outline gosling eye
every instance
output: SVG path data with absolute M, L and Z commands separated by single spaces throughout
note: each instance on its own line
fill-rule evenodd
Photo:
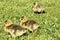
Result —
M 37 3 L 32 3 L 35 5 Z
M 5 24 L 7 24 L 7 20 L 6 19 Z
M 7 21 L 6 19 L 5 24 Z
M 23 20 L 22 18 L 21 20 Z

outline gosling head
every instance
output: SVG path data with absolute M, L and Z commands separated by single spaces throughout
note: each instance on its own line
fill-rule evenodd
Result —
M 35 9 L 38 5 L 38 3 L 36 2 L 35 3 L 34 1 L 33 6 Z
M 11 20 L 7 19 L 9 20 L 5 20 L 5 26 L 11 26 L 9 25 L 13 24 Z
M 39 3 L 35 2 L 32 4 L 35 5 Z
M 20 23 L 21 21 L 22 23 L 27 21 L 27 18 L 24 16 L 23 15 L 20 19 Z

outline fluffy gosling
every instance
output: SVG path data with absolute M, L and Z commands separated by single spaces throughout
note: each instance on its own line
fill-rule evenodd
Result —
M 28 30 L 32 32 L 39 27 L 39 24 L 33 20 L 26 20 L 28 19 L 24 16 L 23 15 L 20 19 L 20 24 L 23 28 L 27 28 Z
M 6 19 L 5 24 L 4 30 L 9 33 L 10 33 L 13 38 L 15 38 L 15 37 L 23 35 L 25 32 L 26 34 L 26 29 L 23 28 L 19 25 L 13 24 L 11 20 L 7 20 Z
M 45 11 L 44 7 L 36 2 L 34 2 L 32 8 L 34 12 L 35 13 L 39 13 L 37 14 L 44 13 L 45 13 Z

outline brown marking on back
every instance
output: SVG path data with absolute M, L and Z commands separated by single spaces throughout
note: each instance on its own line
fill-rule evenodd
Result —
M 25 23 L 25 26 L 29 26 L 35 24 L 36 24 L 36 22 L 32 20 L 29 20 L 21 24 L 24 25 Z
M 25 28 L 23 28 L 18 25 L 13 24 L 7 27 L 8 29 L 19 30 L 23 30 Z
M 19 30 L 20 31 L 25 30 L 25 29 L 18 25 L 13 24 L 9 26 L 8 25 L 7 29 L 10 29 L 15 31 L 12 33 L 16 34 L 16 31 Z

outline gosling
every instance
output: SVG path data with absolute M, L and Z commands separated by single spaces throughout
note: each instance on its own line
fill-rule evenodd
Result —
M 34 1 L 32 8 L 32 9 L 34 12 L 35 13 L 41 14 L 39 13 L 45 13 L 45 10 L 42 4 L 40 5 L 39 3 L 35 2 Z
M 7 20 L 6 19 L 5 24 L 4 30 L 9 33 L 10 33 L 13 38 L 15 38 L 15 37 L 23 35 L 25 32 L 26 34 L 26 29 L 23 28 L 19 25 L 13 24 L 11 20 Z
M 24 16 L 23 15 L 20 19 L 20 24 L 23 28 L 27 28 L 30 32 L 32 32 L 38 28 L 39 26 L 39 24 L 33 20 L 26 20 L 28 19 Z

